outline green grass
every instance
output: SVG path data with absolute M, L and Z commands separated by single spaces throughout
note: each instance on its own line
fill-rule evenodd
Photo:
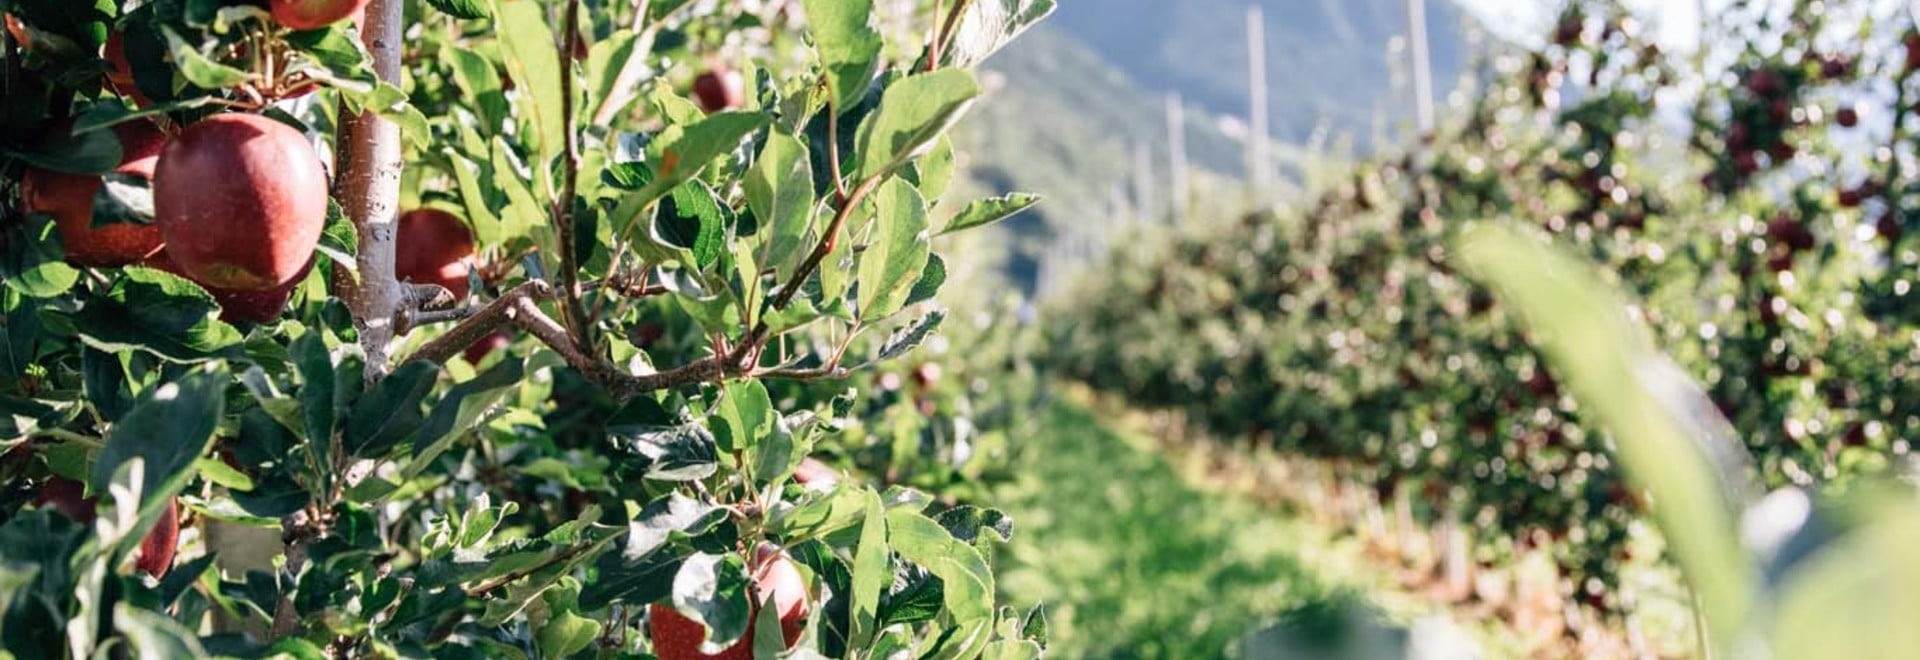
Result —
M 1014 604 L 1044 603 L 1048 610 L 1055 658 L 1189 658 L 1234 657 L 1243 637 L 1286 614 L 1353 597 L 1336 588 L 1348 578 L 1316 572 L 1334 564 L 1304 552 L 1329 552 L 1325 533 L 1286 516 L 1274 514 L 1245 499 L 1198 489 L 1183 478 L 1149 440 L 1111 429 L 1085 408 L 1061 403 L 1044 412 L 1045 422 L 1032 440 L 1020 479 L 997 494 L 996 502 L 1016 518 L 1017 534 L 1002 556 L 1001 591 Z

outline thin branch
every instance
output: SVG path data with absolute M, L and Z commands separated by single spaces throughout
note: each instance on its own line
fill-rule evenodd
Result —
M 466 590 L 467 598 L 477 599 L 494 590 L 531 575 L 539 571 L 570 560 L 592 550 L 602 547 L 617 536 L 609 536 L 607 538 L 573 547 L 537 564 L 517 570 L 480 584 Z
M 598 353 L 598 342 L 580 298 L 579 275 L 575 242 L 575 201 L 581 158 L 576 112 L 577 63 L 572 55 L 580 48 L 582 36 L 579 29 L 580 0 L 569 0 L 565 14 L 565 24 L 558 54 L 564 64 L 561 82 L 562 123 L 565 130 L 564 140 L 565 162 L 562 171 L 562 188 L 554 201 L 553 216 L 559 241 L 560 289 L 560 305 L 563 318 L 576 344 L 590 352 Z
M 806 280 L 818 269 L 823 261 L 834 251 L 844 227 L 860 204 L 878 185 L 882 177 L 872 177 L 861 183 L 849 196 L 846 202 L 839 208 L 821 241 L 807 259 L 793 274 L 771 301 L 770 309 L 778 310 L 784 309 L 798 293 Z M 756 352 L 768 339 L 769 327 L 764 317 L 743 342 L 735 357 L 742 357 Z
M 476 342 L 513 323 L 512 317 L 520 301 L 530 299 L 543 299 L 553 294 L 553 288 L 545 282 L 536 280 L 521 284 L 478 311 L 469 313 L 468 317 L 457 326 L 417 349 L 408 360 L 444 363 Z

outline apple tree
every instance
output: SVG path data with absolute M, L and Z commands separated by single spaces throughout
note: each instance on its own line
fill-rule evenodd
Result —
M 765 0 L 0 0 L 6 24 L 0 119 L 0 652 L 17 657 L 89 657 L 97 654 L 278 656 L 919 657 L 1034 657 L 1043 649 L 1044 616 L 997 607 L 990 558 L 1013 521 L 938 491 L 868 484 L 812 458 L 818 448 L 881 441 L 858 378 L 914 351 L 946 318 L 933 302 L 948 275 L 931 239 L 1013 213 L 990 200 L 943 221 L 957 162 L 947 131 L 983 93 L 970 69 L 1052 11 L 1051 0 Z M 913 461 L 887 468 L 888 484 L 950 482 L 912 478 Z

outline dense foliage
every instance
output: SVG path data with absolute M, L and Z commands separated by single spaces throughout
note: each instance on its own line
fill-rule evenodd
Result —
M 956 158 L 945 133 L 982 92 L 970 69 L 1051 11 L 1050 0 L 890 3 L 523 0 L 0 0 L 6 23 L 0 120 L 0 451 L 0 656 L 83 658 L 127 649 L 140 655 L 750 657 L 1032 657 L 1042 650 L 1045 617 L 998 607 L 989 559 L 1013 521 L 971 501 L 1011 448 L 1007 397 L 939 376 L 937 357 L 910 357 L 946 319 L 931 301 L 948 277 L 932 237 L 991 223 L 1034 203 L 1030 195 L 943 206 Z
M 1912 264 L 1916 263 L 1911 87 L 1920 49 L 1910 17 L 1889 7 L 1810 2 L 1736 3 L 1710 19 L 1702 53 L 1663 53 L 1629 12 L 1611 2 L 1575 2 L 1537 48 L 1490 57 L 1485 83 L 1449 130 L 1407 156 L 1362 165 L 1307 207 L 1249 216 L 1154 248 L 1130 247 L 1102 266 L 1053 327 L 1049 361 L 1076 377 L 1139 402 L 1180 409 L 1221 438 L 1245 437 L 1295 454 L 1324 458 L 1383 493 L 1415 488 L 1433 516 L 1454 514 L 1481 525 L 1484 559 L 1523 544 L 1552 549 L 1575 596 L 1606 610 L 1626 607 L 1612 591 L 1630 525 L 1647 503 L 1619 478 L 1613 438 L 1598 431 L 1543 363 L 1512 311 L 1461 271 L 1453 241 L 1465 222 L 1513 217 L 1594 260 L 1644 303 L 1633 312 L 1739 430 L 1763 484 L 1839 488 L 1903 465 L 1920 422 L 1910 371 L 1915 367 Z

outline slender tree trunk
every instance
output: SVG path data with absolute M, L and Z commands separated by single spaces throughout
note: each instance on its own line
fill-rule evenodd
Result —
M 337 148 L 338 167 L 333 194 L 353 223 L 358 237 L 357 276 L 335 278 L 345 284 L 343 295 L 353 317 L 367 361 L 366 374 L 370 382 L 386 374 L 389 366 L 388 348 L 395 336 L 394 324 L 406 298 L 394 274 L 396 226 L 403 163 L 400 128 L 394 122 L 370 112 L 355 116 L 342 113 Z M 360 35 L 372 58 L 373 69 L 381 80 L 400 85 L 404 0 L 371 0 Z

